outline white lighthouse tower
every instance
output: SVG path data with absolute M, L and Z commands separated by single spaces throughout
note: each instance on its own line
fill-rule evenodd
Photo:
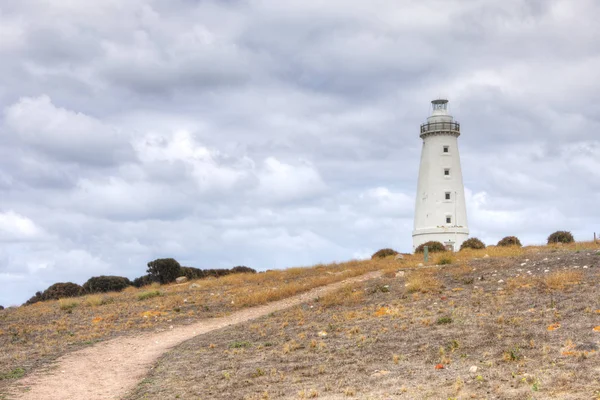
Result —
M 448 100 L 442 99 L 432 100 L 432 114 L 420 128 L 420 136 L 423 140 L 415 208 L 413 239 L 413 251 L 420 245 L 429 241 L 437 241 L 443 243 L 447 249 L 457 251 L 468 236 L 467 218 L 463 183 L 457 139 L 460 134 L 460 125 L 448 112 Z

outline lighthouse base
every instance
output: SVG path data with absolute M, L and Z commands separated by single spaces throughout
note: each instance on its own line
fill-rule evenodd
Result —
M 458 227 L 445 227 L 441 228 L 421 229 L 413 231 L 413 253 L 417 247 L 422 244 L 431 241 L 436 241 L 444 244 L 449 251 L 458 251 L 463 242 L 468 239 L 469 232 L 468 228 Z

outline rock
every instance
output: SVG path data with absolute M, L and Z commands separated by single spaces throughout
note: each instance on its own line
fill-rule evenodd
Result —
M 469 369 L 469 372 L 472 373 L 476 373 L 478 368 L 478 367 L 474 365 L 475 366 L 471 366 Z
M 200 285 L 196 283 L 192 283 L 189 287 L 191 289 L 199 288 L 200 286 Z
M 505 282 L 502 280 L 498 280 L 499 285 L 500 284 Z
M 598 345 L 592 342 L 588 342 L 577 345 L 575 348 L 575 350 L 580 351 L 584 351 L 589 352 L 598 351 L 599 349 Z
M 423 263 L 420 263 L 416 266 L 419 267 L 423 267 L 424 266 Z
M 180 284 L 183 283 L 187 282 L 188 280 L 188 278 L 184 276 L 182 276 L 177 278 L 176 279 L 176 283 Z
M 484 258 L 488 258 L 491 257 L 487 254 L 486 254 L 482 257 Z
M 403 260 L 404 258 L 405 257 L 401 254 L 397 254 L 395 257 L 396 260 Z
M 384 370 L 377 370 L 379 371 L 375 371 L 372 375 L 371 373 L 371 377 L 379 377 L 384 376 L 390 373 L 390 371 Z
M 328 335 L 326 331 L 320 331 L 319 333 L 318 331 L 318 336 L 321 337 L 326 337 Z
M 397 273 L 396 271 L 395 277 L 398 278 L 403 277 L 405 276 L 405 272 L 403 271 L 398 271 Z

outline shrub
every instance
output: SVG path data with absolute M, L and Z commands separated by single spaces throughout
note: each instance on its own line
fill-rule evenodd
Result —
M 437 261 L 436 263 L 440 265 L 445 265 L 452 264 L 453 262 L 453 258 L 449 256 L 441 256 Z
M 243 266 L 237 266 L 231 269 L 231 273 L 256 273 L 258 272 L 254 269 L 249 267 Z
M 163 284 L 169 283 L 175 281 L 177 277 L 181 276 L 181 267 L 179 263 L 172 258 L 166 258 L 162 259 L 157 259 L 148 263 L 148 268 L 147 270 L 148 274 L 155 278 L 155 280 Z
M 4 307 L 0 305 L 0 310 L 4 310 Z
M 117 292 L 119 292 L 132 284 L 129 279 L 125 277 L 115 276 L 99 276 L 90 278 L 83 286 L 84 291 L 87 293 Z
M 153 290 L 151 291 L 146 291 L 138 294 L 137 297 L 140 301 L 155 297 L 161 296 L 161 292 L 157 290 Z
M 467 249 L 467 248 L 472 249 L 483 249 L 486 247 L 484 243 L 479 239 L 475 237 L 471 238 L 470 238 L 463 242 L 460 248 L 460 250 Z
M 43 292 L 35 292 L 37 293 L 24 304 L 28 305 L 33 304 L 42 301 L 53 300 L 57 300 L 61 298 L 74 297 L 80 296 L 83 292 L 83 288 L 79 285 L 71 282 L 64 283 L 56 283 L 52 285 L 47 289 Z
M 64 283 L 56 283 L 50 286 L 43 294 L 43 300 L 57 300 L 61 298 L 70 297 L 76 297 L 82 295 L 83 289 L 80 285 L 70 282 Z
M 508 236 L 503 238 L 498 242 L 497 246 L 504 246 L 502 247 L 511 246 L 517 246 L 521 247 L 522 245 L 519 239 L 515 236 Z
M 219 277 L 227 275 L 234 273 L 256 273 L 257 271 L 251 268 L 244 266 L 237 266 L 231 269 L 208 269 L 204 270 L 192 267 L 181 267 L 180 276 L 184 276 L 191 280 L 192 279 L 200 279 L 208 277 Z
M 390 256 L 394 256 L 400 253 L 390 248 L 385 248 L 379 250 L 372 255 L 371 259 L 384 258 Z
M 425 248 L 423 247 L 428 246 L 428 251 L 431 252 L 441 252 L 446 251 L 446 249 L 444 245 L 440 242 L 436 241 L 429 241 L 420 245 L 415 249 L 415 253 L 423 253 Z
M 574 242 L 574 238 L 572 234 L 570 232 L 566 231 L 557 231 L 548 236 L 547 243 L 547 244 L 558 243 L 570 243 Z
M 156 282 L 156 278 L 148 274 L 134 279 L 132 282 L 132 285 L 139 288 L 145 286 L 149 285 L 155 282 Z
M 71 310 L 79 305 L 79 301 L 74 299 L 62 298 L 64 299 L 59 299 L 59 308 L 62 310 L 67 311 L 71 311 Z

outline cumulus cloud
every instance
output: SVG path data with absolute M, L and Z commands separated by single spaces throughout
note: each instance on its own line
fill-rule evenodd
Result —
M 17 103 L 10 106 L 5 110 L 5 135 L 15 134 L 8 139 L 13 139 L 18 145 L 31 147 L 38 150 L 48 157 L 62 161 L 84 164 L 89 163 L 104 165 L 118 163 L 131 159 L 132 155 L 131 147 L 124 133 L 120 133 L 98 120 L 86 115 L 55 106 L 46 94 L 35 98 L 21 98 Z
M 133 278 L 142 274 L 149 259 L 172 256 L 184 264 L 209 268 L 242 264 L 261 269 L 363 258 L 386 246 L 407 252 L 411 247 L 412 214 L 421 145 L 418 128 L 429 114 L 429 101 L 436 96 L 449 96 L 451 111 L 461 123 L 460 147 L 471 233 L 492 244 L 505 235 L 518 235 L 524 243 L 541 243 L 552 230 L 570 229 L 579 240 L 591 237 L 598 215 L 600 159 L 598 83 L 593 79 L 600 64 L 598 2 L 509 0 L 502 2 L 426 1 L 275 1 L 106 1 L 89 4 L 67 1 L 24 1 L 3 3 L 0 13 L 0 74 L 6 78 L 0 88 L 0 280 L 7 289 L 0 292 L 0 304 L 19 303 L 58 280 L 82 283 L 92 275 L 115 274 Z

